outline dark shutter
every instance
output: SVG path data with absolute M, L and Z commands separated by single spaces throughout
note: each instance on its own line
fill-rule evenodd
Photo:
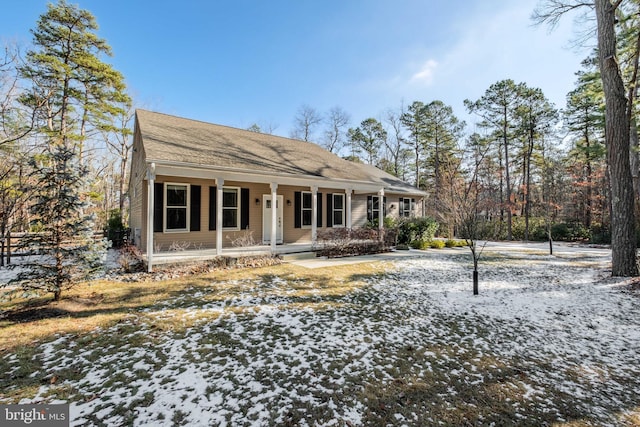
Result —
M 327 197 L 327 227 L 332 227 L 333 225 L 333 217 L 332 213 L 333 207 L 333 198 L 332 200 L 333 194 L 328 192 Z
M 383 212 L 383 218 L 386 218 L 387 214 L 387 198 L 385 195 L 383 198 L 383 208 L 382 206 Z
M 302 207 L 302 193 L 300 192 L 295 192 L 294 195 L 294 228 L 301 228 L 302 224 L 302 217 L 301 213 Z
M 367 195 L 367 221 L 372 222 L 373 220 L 373 196 L 369 195 L 368 197 Z
M 248 188 L 241 188 L 241 209 L 240 220 L 241 224 L 240 227 L 243 231 L 249 227 L 249 213 L 250 193 Z
M 163 201 L 164 189 L 164 183 L 154 183 L 154 203 L 153 212 L 154 232 L 163 232 L 163 219 L 164 205 Z
M 213 186 L 209 186 L 209 230 L 216 230 L 216 223 L 217 205 L 216 201 L 217 197 L 217 187 Z
M 201 186 L 197 185 L 191 185 L 190 222 L 190 231 L 200 231 L 201 223 Z
M 322 205 L 323 207 L 322 198 L 322 193 L 317 193 L 317 221 L 317 227 L 321 227 L 323 226 L 322 215 Z

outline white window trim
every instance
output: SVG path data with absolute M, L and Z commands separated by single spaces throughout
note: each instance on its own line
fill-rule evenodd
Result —
M 237 207 L 235 208 L 237 212 L 236 218 L 237 220 L 237 225 L 234 227 L 223 227 L 223 231 L 240 231 L 241 219 L 241 188 L 239 187 L 223 186 L 223 196 L 221 201 L 222 205 L 222 216 L 223 214 L 222 222 L 224 222 L 224 211 L 234 209 L 232 208 L 224 208 L 224 190 L 235 190 L 237 195 Z
M 190 231 L 190 212 L 191 208 L 190 203 L 190 183 L 166 182 L 165 181 L 163 189 L 163 233 L 182 233 Z M 167 185 L 183 186 L 187 188 L 186 207 L 186 228 L 182 229 L 167 229 L 167 209 L 171 207 L 167 205 Z M 182 208 L 181 206 L 178 207 Z
M 379 217 L 379 211 L 383 208 L 382 204 L 384 199 L 382 198 L 378 195 L 372 195 L 371 210 L 372 217 L 372 221 L 376 221 Z M 379 208 L 378 209 L 374 209 L 376 198 L 378 201 Z
M 332 219 L 332 227 L 335 228 L 344 228 L 345 226 L 346 215 L 345 208 L 346 199 L 345 194 L 339 193 L 333 193 L 332 196 L 333 197 L 332 204 L 332 213 L 331 211 Z M 334 222 L 334 216 L 333 216 L 336 211 L 340 211 L 342 214 L 342 224 L 338 225 L 337 226 Z M 336 209 L 335 206 L 335 196 L 343 198 L 342 199 L 342 209 Z
M 312 227 L 313 221 L 313 217 L 311 220 L 311 224 L 307 225 L 304 224 L 304 217 L 303 212 L 306 210 L 310 211 L 312 217 L 313 215 L 313 193 L 310 191 L 301 191 L 300 212 L 300 218 L 301 228 L 304 229 L 311 229 Z M 311 207 L 309 208 L 304 208 L 304 196 L 305 194 L 309 194 L 311 201 Z
M 402 198 L 402 204 L 400 208 L 401 217 L 408 217 L 410 218 L 415 216 L 415 199 L 411 198 Z M 405 210 L 404 206 L 405 200 L 409 200 L 409 211 Z M 404 214 L 407 213 L 407 215 Z

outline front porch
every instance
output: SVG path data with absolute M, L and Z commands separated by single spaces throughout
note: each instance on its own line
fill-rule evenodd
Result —
M 244 247 L 239 247 L 223 248 L 220 252 L 215 249 L 188 250 L 180 251 L 173 251 L 153 252 L 152 257 L 153 265 L 186 263 L 210 260 L 220 256 L 233 257 L 276 255 L 283 255 L 310 252 L 312 249 L 312 243 L 293 243 L 289 244 L 275 245 L 275 252 L 270 245 L 260 245 Z M 146 252 L 142 257 L 146 265 L 148 261 Z

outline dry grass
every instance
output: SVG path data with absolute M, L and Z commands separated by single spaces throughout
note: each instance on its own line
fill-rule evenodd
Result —
M 557 368 L 545 360 L 495 353 L 490 345 L 503 340 L 517 342 L 527 329 L 474 316 L 428 312 L 428 321 L 411 323 L 425 313 L 400 298 L 405 306 L 390 306 L 388 296 L 372 289 L 371 284 L 384 275 L 390 265 L 379 263 L 346 265 L 324 270 L 312 270 L 287 264 L 261 268 L 229 270 L 158 282 L 127 283 L 99 281 L 83 284 L 63 295 L 63 301 L 49 304 L 46 300 L 2 302 L 0 309 L 7 314 L 0 322 L 0 399 L 8 403 L 42 396 L 41 387 L 47 388 L 45 397 L 93 404 L 87 424 L 103 424 L 97 413 L 106 412 L 124 426 L 134 423 L 136 414 L 156 402 L 155 390 L 172 387 L 182 372 L 197 365 L 208 386 L 200 395 L 188 387 L 179 390 L 175 408 L 157 414 L 158 419 L 178 425 L 188 421 L 191 414 L 178 404 L 209 400 L 222 390 L 215 385 L 222 373 L 208 369 L 218 366 L 224 368 L 225 381 L 248 400 L 252 397 L 246 387 L 247 378 L 285 396 L 310 389 L 313 399 L 293 399 L 286 414 L 278 420 L 280 425 L 325 425 L 333 420 L 329 406 L 360 405 L 363 425 L 400 425 L 553 425 L 571 427 L 599 425 L 597 416 L 583 412 L 594 403 L 594 397 L 573 397 L 547 379 L 555 375 L 574 384 L 582 384 L 583 371 L 557 372 Z M 333 325 L 333 332 L 354 331 L 343 324 L 361 326 L 364 334 L 353 336 L 357 343 L 344 336 L 344 347 L 317 348 L 312 345 L 325 331 L 322 321 Z M 62 360 L 67 357 L 77 364 L 44 367 L 36 343 L 54 342 L 47 346 Z M 628 414 L 602 404 L 608 420 L 615 413 L 621 425 L 640 425 L 638 410 L 626 403 Z M 307 350 L 304 369 L 285 352 L 292 348 Z M 247 416 L 240 425 L 250 425 L 253 403 L 239 403 L 236 413 Z M 194 345 L 181 347 L 179 364 L 166 349 L 181 339 Z M 106 370 L 98 384 L 82 385 L 82 381 L 96 370 Z M 281 315 L 295 317 L 300 334 L 293 334 L 289 324 L 277 322 Z M 501 255 L 488 254 L 485 265 L 509 265 Z M 153 375 L 169 367 L 175 371 L 163 379 Z M 395 333 L 418 338 L 393 340 Z M 144 383 L 150 388 L 139 392 L 134 383 Z M 272 420 L 276 419 L 278 407 L 270 408 Z M 227 423 L 234 425 L 233 413 L 228 415 Z M 236 367 L 246 375 L 233 376 Z M 631 390 L 639 387 L 635 381 L 628 384 Z M 104 362 L 104 357 L 115 357 L 115 362 Z M 480 349 L 473 341 L 488 343 Z M 283 352 L 271 351 L 281 344 Z M 630 400 L 620 393 L 616 398 Z M 340 419 L 337 425 L 350 425 Z M 253 321 L 260 315 L 263 322 Z
M 0 355 L 14 351 L 20 347 L 48 341 L 61 334 L 86 334 L 98 328 L 107 328 L 143 310 L 161 310 L 167 322 L 161 326 L 164 331 L 190 326 L 183 322 L 173 324 L 167 319 L 183 317 L 184 311 L 177 307 L 170 309 L 159 303 L 180 296 L 180 304 L 185 307 L 204 304 L 212 299 L 225 300 L 247 290 L 246 286 L 256 280 L 269 281 L 276 277 L 287 282 L 287 286 L 277 286 L 270 290 L 270 296 L 279 295 L 300 299 L 300 304 L 306 304 L 309 298 L 323 297 L 324 302 L 313 302 L 319 308 L 330 303 L 330 299 L 340 297 L 361 286 L 363 282 L 357 280 L 357 276 L 379 274 L 384 271 L 385 263 L 374 265 L 348 265 L 332 268 L 330 274 L 323 270 L 313 270 L 286 264 L 253 269 L 224 270 L 198 276 L 155 282 L 114 282 L 102 280 L 81 284 L 66 292 L 60 301 L 55 302 L 46 297 L 28 300 L 17 298 L 10 301 L 0 301 L 0 313 L 5 313 L 0 319 Z M 213 286 L 216 293 L 209 293 L 208 300 L 193 296 L 203 289 L 210 290 Z

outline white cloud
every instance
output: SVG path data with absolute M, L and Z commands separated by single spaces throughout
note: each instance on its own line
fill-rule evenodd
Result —
M 435 71 L 438 66 L 438 62 L 432 59 L 428 59 L 422 66 L 420 70 L 416 73 L 412 75 L 409 81 L 411 83 L 416 83 L 428 86 L 433 83 L 434 75 Z

